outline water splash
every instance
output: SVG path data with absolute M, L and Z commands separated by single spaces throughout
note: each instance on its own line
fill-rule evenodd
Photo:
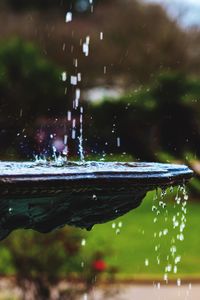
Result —
M 84 155 L 83 140 L 83 107 L 81 107 L 80 110 L 80 135 L 78 139 L 79 139 L 79 153 L 80 161 L 83 162 L 84 162 Z
M 86 241 L 87 240 L 83 239 L 81 241 L 81 246 L 84 247 L 86 246 Z
M 164 272 L 163 279 L 167 284 L 170 274 L 178 274 L 178 266 L 181 261 L 181 255 L 178 253 L 179 243 L 184 240 L 184 232 L 186 225 L 187 204 L 188 196 L 186 188 L 184 184 L 177 187 L 176 193 L 173 206 L 173 214 L 171 218 L 167 204 L 167 197 L 171 194 L 173 197 L 174 193 L 174 188 L 171 187 L 169 190 L 161 190 L 161 192 L 157 191 L 153 199 L 152 208 L 153 216 L 153 224 L 159 223 L 159 231 L 158 229 L 155 231 L 153 236 L 155 244 L 154 248 L 156 256 L 156 262 L 159 266 L 161 263 L 165 265 L 163 272 Z M 166 257 L 163 256 L 164 249 L 166 243 L 169 244 Z M 171 239 L 168 243 L 168 237 L 169 233 L 173 235 Z M 177 286 L 181 285 L 180 279 L 177 279 Z
M 72 12 L 67 12 L 66 14 L 65 21 L 66 23 L 71 22 L 73 17 Z

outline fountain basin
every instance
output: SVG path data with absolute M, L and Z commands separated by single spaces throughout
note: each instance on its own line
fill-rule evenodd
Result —
M 44 233 L 49 232 L 56 228 L 64 226 L 66 224 L 83 228 L 90 229 L 96 224 L 104 223 L 114 219 L 139 206 L 148 191 L 152 190 L 159 187 L 163 188 L 184 183 L 192 177 L 193 173 L 187 166 L 172 164 L 146 163 L 97 162 L 76 163 L 72 162 L 58 167 L 52 163 L 40 164 L 32 162 L 0 162 L 0 239 L 4 238 L 13 230 L 19 228 L 30 228 Z

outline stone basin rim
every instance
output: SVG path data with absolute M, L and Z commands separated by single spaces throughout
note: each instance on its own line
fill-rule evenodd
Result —
M 66 182 L 82 183 L 87 182 L 92 184 L 99 181 L 100 182 L 110 181 L 115 182 L 125 182 L 135 184 L 139 183 L 144 184 L 177 184 L 190 179 L 193 175 L 193 171 L 184 165 L 176 164 L 169 164 L 138 162 L 134 163 L 114 162 L 89 162 L 84 165 L 79 163 L 70 163 L 70 165 L 60 166 L 53 166 L 52 164 L 40 165 L 33 162 L 0 162 L 0 184 L 7 183 L 16 183 L 47 182 L 59 182 L 64 184 Z M 86 168 L 91 168 L 90 170 L 86 170 Z

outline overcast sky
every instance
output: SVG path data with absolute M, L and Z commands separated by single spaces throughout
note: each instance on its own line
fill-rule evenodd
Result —
M 181 16 L 180 20 L 183 26 L 198 25 L 200 26 L 200 0 L 143 0 L 146 2 L 150 2 L 159 3 L 165 6 L 170 14 L 174 17 Z

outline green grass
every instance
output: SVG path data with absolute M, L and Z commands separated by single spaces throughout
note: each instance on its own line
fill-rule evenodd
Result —
M 174 207 L 174 196 L 171 196 L 172 200 L 170 202 L 170 195 L 167 201 L 168 215 L 168 222 L 165 221 L 166 214 L 166 210 L 162 209 L 157 223 L 152 222 L 156 214 L 152 212 L 152 200 L 155 193 L 152 192 L 147 195 L 142 204 L 139 208 L 112 222 L 102 225 L 95 226 L 93 230 L 87 234 L 87 243 L 84 252 L 84 256 L 86 257 L 95 251 L 102 251 L 106 256 L 107 265 L 117 267 L 118 271 L 118 277 L 122 279 L 147 278 L 159 277 L 163 276 L 165 267 L 167 263 L 166 257 L 170 254 L 171 239 L 177 236 L 177 230 L 173 229 L 172 222 L 172 218 L 174 214 L 180 211 L 180 207 Z M 190 278 L 200 278 L 200 205 L 195 203 L 189 202 L 188 207 L 186 227 L 184 233 L 184 241 L 176 240 L 177 254 L 182 256 L 181 262 L 178 265 L 178 273 L 170 278 L 180 276 Z M 169 234 L 160 238 L 158 237 L 154 238 L 154 232 L 158 233 L 165 228 L 169 228 Z M 155 246 L 160 243 L 160 265 L 157 264 Z M 116 229 L 119 222 L 123 223 L 120 234 L 116 234 Z M 145 259 L 149 259 L 149 267 L 145 266 Z M 116 228 L 112 229 L 112 223 L 116 223 Z
M 108 267 L 114 267 L 118 269 L 117 278 L 122 279 L 145 279 L 162 278 L 167 264 L 167 257 L 170 253 L 171 242 L 172 238 L 177 236 L 177 230 L 173 229 L 172 222 L 172 217 L 182 209 L 177 204 L 174 208 L 175 200 L 174 202 L 175 195 L 169 193 L 166 200 L 167 206 L 167 210 L 160 208 L 160 213 L 158 217 L 158 222 L 154 223 L 153 221 L 156 215 L 152 210 L 152 205 L 155 192 L 148 193 L 141 206 L 116 220 L 106 224 L 96 225 L 91 232 L 81 231 L 82 234 L 86 236 L 86 246 L 81 249 L 80 259 L 87 264 L 88 261 L 95 252 L 100 251 L 104 254 Z M 184 232 L 185 237 L 183 242 L 176 240 L 177 252 L 176 256 L 181 255 L 182 259 L 178 266 L 178 273 L 175 275 L 170 275 L 170 278 L 200 278 L 200 204 L 188 200 L 188 207 L 186 228 Z M 2 244 L 0 251 L 0 274 L 13 274 L 15 273 L 8 251 Z M 158 237 L 154 237 L 155 232 L 158 234 L 166 228 L 170 231 L 166 236 Z M 160 243 L 160 250 L 156 253 L 155 246 Z M 160 263 L 158 266 L 156 256 L 160 254 Z M 149 259 L 149 266 L 145 266 L 145 259 Z M 116 234 L 116 228 L 120 230 L 120 234 Z M 122 222 L 122 227 L 119 228 L 119 222 Z M 27 234 L 24 233 L 24 238 L 27 238 Z M 117 226 L 112 228 L 112 223 Z M 164 220 L 168 216 L 168 221 Z M 18 234 L 13 232 L 12 235 Z M 166 213 L 168 210 L 168 215 Z

